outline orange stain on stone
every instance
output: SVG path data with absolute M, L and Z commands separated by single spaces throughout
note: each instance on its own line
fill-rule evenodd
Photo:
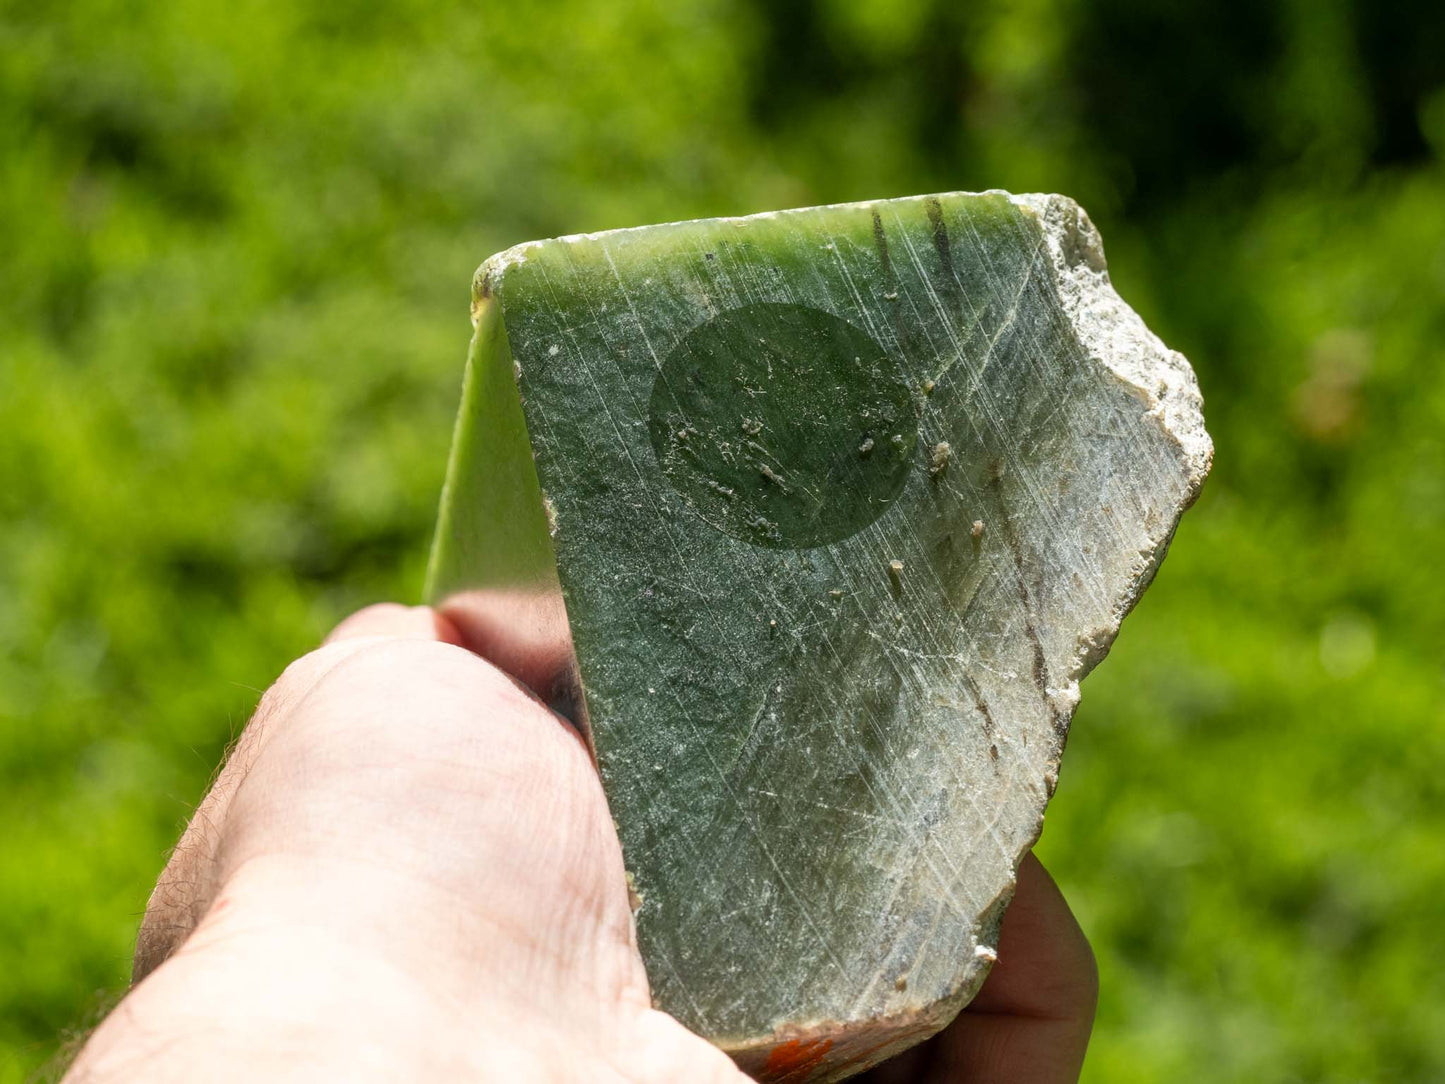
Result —
M 829 1039 L 804 1041 L 795 1039 L 778 1045 L 770 1054 L 764 1068 L 765 1079 L 777 1084 L 802 1084 L 821 1063 L 833 1045 L 833 1040 Z

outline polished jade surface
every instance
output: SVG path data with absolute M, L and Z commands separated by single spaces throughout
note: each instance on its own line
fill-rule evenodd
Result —
M 637 932 L 657 1003 L 755 1068 L 787 1036 L 821 1036 L 835 1048 L 810 1080 L 849 1072 L 942 1026 L 985 976 L 1018 859 L 1037 836 L 1082 676 L 1106 651 L 1208 467 L 1192 374 L 1112 294 L 1093 227 L 1069 200 L 988 193 L 919 197 L 615 231 L 517 246 L 483 264 L 474 287 L 475 337 L 433 559 L 430 597 L 474 607 L 512 647 L 512 669 L 589 731 L 635 890 Z

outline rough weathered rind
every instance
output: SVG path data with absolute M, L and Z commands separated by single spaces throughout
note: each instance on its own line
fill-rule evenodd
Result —
M 473 351 L 430 575 L 429 595 L 470 614 L 506 665 L 589 726 L 636 894 L 638 936 L 657 1002 L 763 1079 L 820 1082 L 846 1077 L 940 1029 L 973 996 L 989 968 L 1019 859 L 1038 836 L 1082 676 L 1103 657 L 1208 471 L 1211 452 L 1193 372 L 1145 328 L 1109 285 L 1098 234 L 1066 197 L 991 193 L 921 197 L 626 230 L 523 245 L 488 260 L 476 276 Z

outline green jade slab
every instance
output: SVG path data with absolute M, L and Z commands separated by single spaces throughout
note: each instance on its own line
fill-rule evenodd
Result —
M 633 883 L 636 931 L 656 1002 L 763 1080 L 840 1080 L 938 1031 L 972 998 L 988 972 L 1019 860 L 1038 837 L 1082 677 L 1103 657 L 1206 475 L 1212 454 L 1194 376 L 1183 357 L 1166 349 L 1110 287 L 1098 237 L 1086 215 L 1067 198 L 994 192 L 907 198 L 612 231 L 520 245 L 489 259 L 475 276 L 472 348 L 429 578 L 429 598 L 463 613 L 487 655 L 542 694 L 589 733 Z

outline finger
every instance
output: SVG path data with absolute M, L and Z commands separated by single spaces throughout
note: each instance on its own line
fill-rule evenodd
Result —
M 580 725 L 580 691 L 568 619 L 559 593 L 495 589 L 454 594 L 439 605 L 439 612 L 458 632 L 460 645 L 481 656 L 534 691 L 540 699 Z
M 339 623 L 326 638 L 324 643 L 329 644 L 344 640 L 371 637 L 388 637 L 406 639 L 436 640 L 461 646 L 462 642 L 461 634 L 451 620 L 429 607 L 421 606 L 406 606 L 395 603 L 380 603 L 365 608 L 349 616 Z
M 1078 1079 L 1094 1018 L 1098 991 L 1097 968 L 1091 948 L 1059 889 L 1037 858 L 1030 853 L 1019 866 L 1017 891 L 1002 924 L 997 963 L 977 996 L 964 1012 L 935 1039 L 934 1071 L 924 1079 L 938 1084 L 1071 1084 Z

